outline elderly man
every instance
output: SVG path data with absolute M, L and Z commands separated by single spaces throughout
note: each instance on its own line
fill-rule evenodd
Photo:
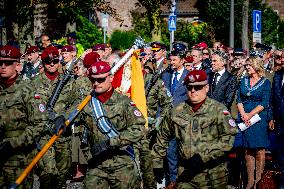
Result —
M 27 49 L 26 55 L 27 57 L 27 61 L 24 65 L 22 75 L 23 73 L 23 79 L 25 80 L 30 79 L 34 77 L 43 71 L 43 67 L 41 61 L 39 53 L 39 48 L 36 46 L 31 46 L 31 47 Z
M 233 135 L 236 133 L 236 125 L 230 114 L 224 105 L 206 96 L 209 89 L 206 73 L 202 70 L 194 70 L 188 74 L 184 81 L 186 87 L 189 100 L 180 104 L 172 110 L 162 123 L 157 138 L 157 142 L 153 147 L 152 152 L 154 156 L 154 173 L 158 182 L 163 176 L 163 160 L 166 155 L 168 144 L 171 138 L 176 137 L 178 146 L 179 160 L 177 187 L 181 189 L 200 188 L 226 188 L 228 176 L 225 161 L 225 152 L 232 148 L 234 139 Z

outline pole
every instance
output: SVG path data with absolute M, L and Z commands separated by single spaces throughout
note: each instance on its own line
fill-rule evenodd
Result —
M 106 27 L 103 27 L 104 37 L 104 45 L 106 42 Z
M 172 48 L 174 40 L 174 31 L 171 31 L 170 34 L 170 50 L 171 52 Z
M 231 0 L 230 7 L 230 32 L 229 37 L 230 35 L 229 40 L 229 46 L 232 48 L 234 48 L 234 0 Z

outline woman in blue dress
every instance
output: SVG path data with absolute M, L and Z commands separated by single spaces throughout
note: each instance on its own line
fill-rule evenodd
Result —
M 244 146 L 246 150 L 245 155 L 247 169 L 248 179 L 247 189 L 256 188 L 256 184 L 261 178 L 261 174 L 263 173 L 265 162 L 265 149 L 269 146 L 268 131 L 268 125 L 267 114 L 270 96 L 271 94 L 271 89 L 269 80 L 264 77 L 263 61 L 256 57 L 250 57 L 247 61 L 245 66 L 248 74 L 249 75 L 242 78 L 237 95 L 237 105 L 239 113 L 239 120 L 244 122 L 246 126 L 250 127 L 243 132 L 244 140 Z M 261 120 L 255 124 L 251 125 L 250 120 L 256 114 L 260 116 Z M 254 172 L 256 172 L 256 178 L 254 178 Z

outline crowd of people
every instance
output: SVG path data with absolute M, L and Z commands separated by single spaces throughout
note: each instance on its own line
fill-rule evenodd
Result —
M 211 49 L 204 41 L 189 48 L 187 43 L 179 41 L 173 43 L 173 48 L 168 51 L 166 46 L 159 42 L 146 43 L 139 51 L 139 58 L 141 64 L 147 108 L 147 120 L 133 101 L 114 87 L 116 78 L 110 70 L 121 60 L 125 53 L 113 50 L 110 44 L 97 44 L 91 49 L 84 50 L 82 46 L 76 42 L 76 33 L 71 33 L 67 38 L 68 44 L 64 46 L 54 45 L 48 35 L 41 35 L 41 46 L 29 46 L 23 55 L 17 47 L 6 45 L 0 48 L 0 188 L 8 188 L 14 183 L 36 154 L 49 140 L 51 136 L 56 135 L 63 129 L 63 133 L 37 164 L 19 188 L 31 188 L 33 184 L 33 173 L 39 177 L 40 188 L 65 188 L 67 179 L 73 182 L 83 182 L 85 188 L 106 189 L 110 188 L 127 189 L 141 188 L 150 189 L 157 188 L 157 183 L 164 183 L 166 189 L 215 188 L 258 188 L 266 169 L 266 156 L 271 156 L 276 165 L 275 170 L 279 171 L 277 182 L 277 188 L 284 188 L 284 63 L 284 50 L 272 48 L 263 44 L 255 43 L 250 51 L 227 47 L 220 42 L 215 42 Z M 91 93 L 92 97 L 90 101 L 67 128 L 65 122 L 74 109 Z M 67 75 L 71 76 L 61 88 L 60 94 L 54 94 L 59 84 Z M 57 95 L 56 103 L 51 102 L 55 95 Z

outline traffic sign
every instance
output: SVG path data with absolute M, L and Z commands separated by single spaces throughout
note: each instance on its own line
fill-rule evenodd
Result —
M 261 28 L 262 30 L 261 25 L 261 11 L 257 10 L 253 10 L 253 32 L 261 33 Z
M 176 29 L 176 25 L 177 19 L 176 15 L 170 15 L 168 21 L 168 30 L 171 31 L 175 31 Z
M 253 32 L 253 42 L 260 43 L 261 43 L 261 33 Z

